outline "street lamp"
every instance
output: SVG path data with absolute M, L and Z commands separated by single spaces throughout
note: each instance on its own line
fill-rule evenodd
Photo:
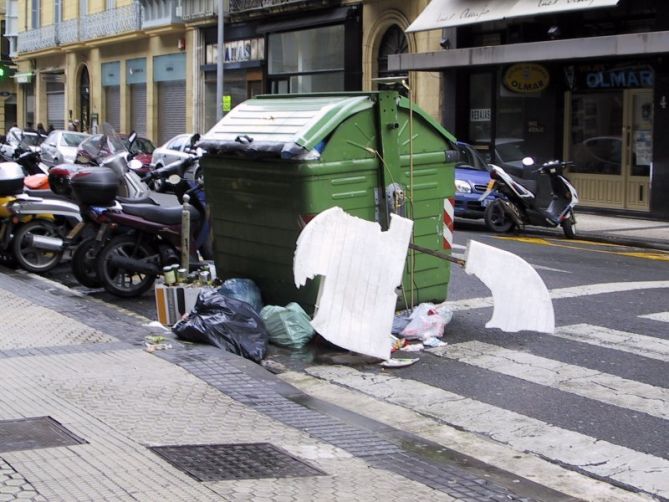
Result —
M 217 105 L 216 108 L 216 117 L 217 121 L 220 121 L 223 115 L 223 101 L 224 79 L 224 62 L 225 54 L 224 31 L 224 19 L 226 8 L 228 4 L 228 0 L 219 0 L 218 19 L 217 48 L 216 100 Z

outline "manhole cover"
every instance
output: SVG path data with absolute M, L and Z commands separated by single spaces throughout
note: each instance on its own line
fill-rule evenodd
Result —
M 246 444 L 190 445 L 153 447 L 149 448 L 183 472 L 200 481 L 216 481 L 223 480 L 299 477 L 325 475 L 325 473 L 298 459 L 286 452 L 268 443 L 250 443 Z
M 3 421 L 0 421 L 0 452 L 26 450 L 82 444 L 86 442 L 66 429 L 60 424 L 50 417 L 37 417 Z

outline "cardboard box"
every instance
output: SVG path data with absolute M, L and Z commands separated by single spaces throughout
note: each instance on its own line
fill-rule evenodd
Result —
M 180 320 L 183 316 L 191 311 L 195 304 L 200 291 L 213 289 L 209 287 L 185 286 L 166 286 L 163 284 L 156 284 L 155 289 L 156 306 L 158 321 L 164 325 L 171 326 Z

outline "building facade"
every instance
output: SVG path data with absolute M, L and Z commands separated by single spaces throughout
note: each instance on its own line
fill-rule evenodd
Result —
M 661 1 L 601 0 L 580 4 L 599 8 L 570 9 L 569 2 L 546 2 L 553 10 L 515 16 L 510 10 L 515 2 L 506 2 L 485 12 L 465 11 L 461 0 L 451 0 L 449 16 L 443 15 L 440 19 L 451 19 L 432 32 L 441 34 L 442 49 L 390 57 L 390 67 L 396 71 L 439 72 L 443 75 L 442 119 L 458 138 L 475 144 L 508 160 L 518 160 L 525 154 L 544 160 L 559 158 L 574 161 L 568 176 L 576 184 L 583 206 L 669 218 L 669 146 L 664 138 L 669 90 L 669 5 Z M 441 2 L 442 8 L 449 8 L 449 2 Z
M 13 13 L 4 31 L 11 55 L 17 68 L 14 80 L 15 119 L 22 125 L 42 123 L 46 127 L 63 128 L 76 119 L 84 131 L 95 132 L 106 121 L 122 132 L 133 130 L 159 144 L 182 132 L 204 132 L 215 124 L 217 107 L 228 109 L 257 94 L 372 90 L 375 77 L 392 75 L 387 66 L 388 55 L 401 52 L 431 50 L 438 47 L 438 38 L 429 33 L 405 36 L 404 31 L 428 1 L 404 2 L 397 0 L 384 1 L 300 0 L 228 0 L 225 29 L 224 103 L 216 103 L 217 23 L 220 0 L 6 0 L 7 12 Z M 440 113 L 440 78 L 418 74 L 410 82 L 420 103 L 433 114 Z

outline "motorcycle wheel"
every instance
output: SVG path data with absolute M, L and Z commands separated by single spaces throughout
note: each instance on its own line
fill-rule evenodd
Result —
M 573 212 L 561 223 L 561 225 L 566 238 L 570 239 L 574 239 L 576 236 L 576 225 L 575 218 Z
M 37 273 L 44 273 L 54 268 L 60 261 L 63 251 L 52 251 L 36 248 L 26 242 L 26 236 L 31 235 L 60 238 L 56 225 L 49 221 L 37 219 L 19 227 L 13 239 L 12 248 L 17 261 L 21 267 L 30 272 Z
M 158 254 L 151 247 L 143 243 L 137 245 L 135 237 L 130 235 L 122 235 L 114 238 L 100 251 L 97 261 L 97 272 L 104 288 L 113 295 L 126 298 L 139 296 L 152 287 L 157 275 L 130 271 L 112 265 L 109 261 L 112 256 L 119 255 L 124 257 L 142 260 Z
M 511 218 L 506 212 L 501 201 L 495 200 L 489 204 L 484 213 L 484 220 L 487 227 L 492 231 L 498 233 L 505 233 L 511 230 L 514 224 L 513 220 Z
M 97 259 L 101 245 L 95 238 L 89 238 L 80 243 L 72 257 L 72 272 L 77 281 L 82 285 L 89 288 L 97 288 L 102 286 L 102 282 L 98 276 L 97 267 Z

